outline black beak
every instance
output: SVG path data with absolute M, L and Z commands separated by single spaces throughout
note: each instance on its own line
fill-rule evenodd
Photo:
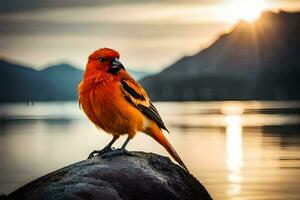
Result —
M 119 60 L 118 58 L 114 58 L 116 59 L 112 60 L 110 67 L 109 72 L 113 74 L 117 73 L 120 69 L 124 69 L 125 70 L 124 66 L 122 64 Z

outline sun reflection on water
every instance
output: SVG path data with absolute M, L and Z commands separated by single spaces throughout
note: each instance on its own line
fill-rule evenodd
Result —
M 224 105 L 222 112 L 225 116 L 224 120 L 226 125 L 226 136 L 227 154 L 227 158 L 226 162 L 227 164 L 227 168 L 229 172 L 227 178 L 229 183 L 229 187 L 226 194 L 233 196 L 239 195 L 241 191 L 241 186 L 242 178 L 240 170 L 243 165 L 243 154 L 242 133 L 241 116 L 244 110 L 242 106 L 238 105 L 231 104 L 229 105 Z

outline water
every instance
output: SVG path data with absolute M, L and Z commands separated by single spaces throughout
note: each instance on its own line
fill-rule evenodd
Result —
M 247 102 L 199 102 L 177 103 L 155 103 L 171 133 L 167 136 L 192 173 L 203 183 L 213 198 L 222 200 L 267 199 L 282 200 L 300 199 L 300 102 L 265 102 L 249 101 Z M 0 104 L 0 193 L 9 193 L 26 183 L 40 176 L 69 164 L 85 159 L 92 150 L 101 148 L 110 141 L 111 137 L 103 132 L 98 130 L 90 123 L 79 109 L 76 102 L 61 102 L 57 103 L 34 103 L 34 105 L 18 104 Z M 151 138 L 143 134 L 138 134 L 128 145 L 128 150 L 138 150 L 168 155 L 164 149 Z M 120 146 L 126 138 L 122 137 L 114 146 Z

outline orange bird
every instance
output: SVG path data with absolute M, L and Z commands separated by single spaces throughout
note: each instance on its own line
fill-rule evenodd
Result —
M 188 170 L 174 149 L 163 134 L 162 129 L 168 131 L 157 110 L 151 102 L 147 94 L 140 84 L 135 81 L 127 72 L 119 60 L 120 55 L 117 51 L 107 48 L 102 48 L 92 53 L 89 57 L 85 72 L 82 80 L 78 87 L 79 99 L 79 103 L 87 116 L 96 126 L 102 129 L 106 132 L 113 135 L 113 138 L 109 144 L 101 150 L 95 150 L 88 156 L 90 158 L 97 154 L 103 157 L 110 157 L 114 155 L 130 154 L 125 148 L 129 141 L 135 136 L 138 131 L 143 132 L 150 136 L 163 146 L 176 161 L 187 171 Z M 129 135 L 127 139 L 120 149 L 112 150 L 111 146 L 120 136 L 125 134 Z

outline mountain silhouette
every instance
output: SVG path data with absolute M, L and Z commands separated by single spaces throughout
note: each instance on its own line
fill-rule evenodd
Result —
M 12 63 L 4 60 L 0 60 L 0 102 L 32 101 L 58 101 L 77 100 L 77 84 L 82 80 L 83 71 L 71 65 L 67 64 L 61 64 L 50 66 L 42 70 L 36 70 L 30 67 Z M 138 79 L 150 73 L 146 72 L 140 71 L 135 71 L 128 69 L 129 73 L 133 76 Z
M 43 101 L 50 100 L 48 101 L 63 100 L 72 100 L 77 98 L 76 88 L 79 82 L 82 77 L 82 71 L 72 66 L 67 64 L 63 64 L 52 66 L 40 71 L 35 70 L 29 67 L 25 67 L 21 65 L 13 64 L 4 60 L 0 60 L 0 82 L 1 80 L 0 88 L 1 92 L 0 97 L 0 102 L 23 101 Z
M 253 23 L 242 21 L 235 25 L 231 32 L 222 35 L 209 47 L 192 56 L 187 56 L 180 59 L 172 65 L 158 74 L 146 77 L 141 82 L 144 87 L 148 90 L 150 95 L 154 100 L 167 101 L 202 100 L 248 100 L 252 99 L 263 100 L 281 100 L 300 99 L 300 58 L 299 54 L 300 50 L 300 12 L 288 13 L 281 10 L 279 13 L 267 12 L 262 13 L 261 17 Z

